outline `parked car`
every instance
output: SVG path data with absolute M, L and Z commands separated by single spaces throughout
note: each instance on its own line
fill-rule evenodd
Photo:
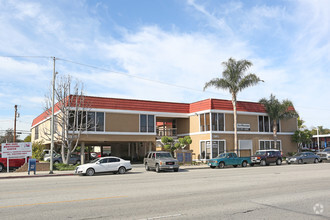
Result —
M 322 151 L 317 153 L 318 156 L 320 156 L 320 162 L 322 162 L 324 160 L 330 160 L 330 147 L 329 147 L 327 148 L 326 148 Z
M 257 151 L 254 155 L 251 156 L 252 167 L 255 164 L 259 164 L 262 166 L 268 165 L 271 163 L 276 163 L 276 165 L 281 165 L 282 163 L 282 155 L 281 151 L 272 149 L 273 150 L 261 150 Z
M 25 158 L 19 158 L 17 159 L 9 159 L 9 169 L 16 169 L 20 167 L 25 164 Z M 6 170 L 7 168 L 7 158 L 2 158 L 2 154 L 0 152 L 0 172 L 2 172 Z M 28 163 L 29 158 L 28 156 L 27 161 Z
M 96 173 L 98 173 L 113 172 L 114 174 L 119 173 L 119 174 L 123 174 L 132 169 L 130 161 L 122 159 L 118 157 L 114 157 L 113 156 L 109 157 L 104 157 L 98 158 L 94 160 L 89 163 L 81 165 L 78 166 L 75 171 L 75 174 L 79 174 L 83 175 L 92 176 Z
M 251 164 L 251 160 L 250 157 L 238 157 L 236 153 L 229 152 L 227 153 L 223 153 L 218 156 L 218 157 L 211 159 L 208 161 L 208 165 L 212 168 L 218 167 L 219 168 L 224 168 L 225 166 L 229 166 L 231 165 L 235 167 L 236 167 L 239 165 L 246 168 L 247 164 Z
M 152 169 L 154 169 L 157 173 L 161 171 L 162 170 L 173 170 L 174 172 L 178 172 L 179 168 L 179 163 L 177 159 L 173 158 L 173 157 L 170 152 L 160 151 L 151 151 L 145 155 L 144 161 L 145 169 L 148 171 Z
M 44 161 L 48 161 L 46 160 L 50 158 L 50 153 L 52 152 L 48 149 L 44 149 L 42 154 L 43 156 Z M 57 152 L 53 150 L 53 156 L 54 156 L 58 154 Z
M 297 153 L 291 157 L 288 157 L 286 160 L 288 164 L 295 163 L 301 164 L 306 163 L 318 163 L 320 160 L 320 156 L 317 155 L 311 152 L 300 152 L 302 153 Z
M 69 160 L 69 164 L 74 164 L 74 165 L 82 163 L 81 162 L 81 157 L 79 155 L 71 154 Z M 54 164 L 63 163 L 63 162 L 62 158 L 60 154 L 55 154 L 53 158 L 53 162 Z M 50 157 L 47 157 L 45 161 L 50 162 Z

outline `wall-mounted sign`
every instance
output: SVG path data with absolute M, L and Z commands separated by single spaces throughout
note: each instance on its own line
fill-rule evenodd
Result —
M 237 126 L 237 130 L 242 131 L 250 131 L 250 124 L 244 124 L 238 123 Z

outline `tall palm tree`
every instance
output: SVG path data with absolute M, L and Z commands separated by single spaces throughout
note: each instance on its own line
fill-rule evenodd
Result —
M 273 126 L 274 146 L 278 145 L 277 144 L 277 123 L 279 120 L 292 118 L 299 117 L 298 113 L 297 113 L 293 107 L 293 103 L 289 100 L 283 100 L 281 103 L 272 93 L 269 100 L 265 98 L 261 99 L 259 102 L 264 106 L 266 111 L 268 114 Z
M 225 69 L 222 73 L 222 78 L 215 78 L 206 83 L 205 82 L 204 90 L 209 87 L 212 86 L 218 89 L 222 89 L 229 90 L 232 96 L 232 102 L 234 114 L 234 149 L 238 154 L 237 141 L 237 101 L 237 94 L 244 89 L 251 86 L 255 85 L 262 80 L 256 75 L 251 73 L 247 75 L 244 75 L 247 70 L 252 66 L 251 62 L 247 60 L 240 60 L 236 61 L 234 58 L 229 58 L 228 62 L 221 62 Z

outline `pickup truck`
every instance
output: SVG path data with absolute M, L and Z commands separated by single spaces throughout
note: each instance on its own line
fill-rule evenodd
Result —
M 223 153 L 218 156 L 218 157 L 211 159 L 208 161 L 208 165 L 212 168 L 217 168 L 215 167 L 221 168 L 225 168 L 223 167 L 231 165 L 235 167 L 236 167 L 239 165 L 246 168 L 247 164 L 251 164 L 251 160 L 250 157 L 237 157 L 237 154 L 232 152 L 228 152 L 230 153 Z
M 9 168 L 11 169 L 15 169 L 21 167 L 25 162 L 25 158 L 21 158 L 19 159 L 10 159 L 9 162 Z M 0 152 L 0 172 L 2 172 L 6 170 L 7 166 L 7 158 L 2 158 L 2 154 Z M 28 162 L 28 159 L 27 160 Z

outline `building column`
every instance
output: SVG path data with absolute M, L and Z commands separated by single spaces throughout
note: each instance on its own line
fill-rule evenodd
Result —
M 129 142 L 128 145 L 128 156 L 129 158 L 131 154 L 130 150 L 131 146 Z
M 84 164 L 85 160 L 85 142 L 82 142 L 81 145 L 81 153 L 80 151 L 81 157 L 81 164 Z

